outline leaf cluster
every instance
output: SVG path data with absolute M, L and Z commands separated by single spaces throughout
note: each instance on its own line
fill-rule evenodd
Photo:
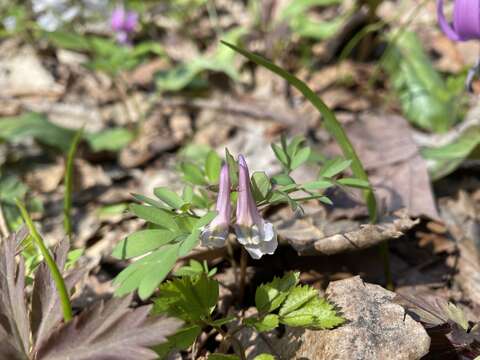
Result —
M 255 298 L 255 304 L 258 311 L 257 315 L 244 320 L 245 324 L 254 328 L 260 332 L 270 331 L 282 324 L 294 327 L 304 327 L 318 329 L 330 329 L 340 325 L 345 321 L 342 317 L 338 315 L 333 305 L 326 300 L 319 297 L 317 290 L 307 285 L 298 285 L 299 273 L 287 273 L 281 278 L 275 277 L 272 282 L 259 286 L 256 291 Z
M 148 306 L 130 309 L 131 297 L 104 302 L 100 302 L 91 308 L 84 311 L 67 323 L 63 323 L 60 302 L 54 281 L 45 262 L 36 268 L 31 298 L 25 297 L 25 265 L 22 255 L 16 262 L 16 257 L 27 234 L 24 229 L 2 240 L 0 248 L 0 358 L 5 359 L 20 360 L 89 359 L 154 359 L 156 354 L 149 347 L 162 343 L 166 337 L 177 330 L 181 323 L 177 320 L 155 317 L 147 317 L 152 307 Z M 62 241 L 55 251 L 55 260 L 59 269 L 64 269 L 67 262 L 69 246 L 67 241 Z M 64 275 L 67 289 L 71 290 L 86 272 L 78 269 Z

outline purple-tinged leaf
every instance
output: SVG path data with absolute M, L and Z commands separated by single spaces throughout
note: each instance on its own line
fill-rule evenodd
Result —
M 35 355 L 34 360 L 62 360 L 66 359 L 87 360 L 99 360 L 103 359 L 116 360 L 133 360 L 156 359 L 157 355 L 150 347 L 166 342 L 166 337 L 175 333 L 181 325 L 180 320 L 157 317 L 147 318 L 152 306 L 143 306 L 136 309 L 130 309 L 131 296 L 120 298 L 114 298 L 105 303 L 101 302 L 81 314 L 68 323 L 58 327 L 45 343 L 40 347 Z
M 0 353 L 2 359 L 28 359 L 30 330 L 24 294 L 25 276 L 25 270 L 23 258 L 21 256 L 17 265 L 14 257 L 17 253 L 18 247 L 25 237 L 27 233 L 23 230 L 6 238 L 1 241 L 0 250 Z
M 61 322 L 63 318 L 60 301 L 55 283 L 47 266 L 45 263 L 41 263 L 36 271 L 32 296 L 32 311 L 30 316 L 33 339 L 35 344 L 34 349 L 38 349 L 44 341 L 46 341 L 54 329 Z M 54 252 L 55 260 L 60 271 L 63 271 L 66 262 L 69 249 L 69 242 L 65 238 L 56 248 Z M 64 277 L 66 286 L 69 291 L 75 286 L 85 273 L 84 269 L 75 269 Z

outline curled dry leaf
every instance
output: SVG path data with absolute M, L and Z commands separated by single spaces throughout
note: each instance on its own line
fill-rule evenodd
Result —
M 278 225 L 278 234 L 287 240 L 300 255 L 314 255 L 316 254 L 329 255 L 368 248 L 388 239 L 400 237 L 407 231 L 415 226 L 420 221 L 411 219 L 404 211 L 397 211 L 394 218 L 386 219 L 378 224 L 363 224 L 354 229 L 346 229 L 346 231 L 327 236 L 322 229 L 321 229 L 309 219 L 297 219 L 287 225 Z
M 174 333 L 181 325 L 181 321 L 161 317 L 147 318 L 152 306 L 144 306 L 130 310 L 131 296 L 119 299 L 113 299 L 105 303 L 101 302 L 81 314 L 66 324 L 62 324 L 38 350 L 34 360 L 61 360 L 68 359 L 85 360 L 106 359 L 131 360 L 156 359 L 157 355 L 150 347 L 164 342 L 168 336 Z

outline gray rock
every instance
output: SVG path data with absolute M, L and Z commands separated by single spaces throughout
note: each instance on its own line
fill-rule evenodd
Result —
M 300 346 L 293 357 L 297 359 L 374 360 L 394 360 L 419 359 L 428 353 L 430 343 L 430 339 L 422 325 L 407 315 L 401 306 L 392 302 L 395 294 L 377 285 L 367 284 L 359 276 L 351 278 L 333 282 L 327 287 L 326 294 L 331 302 L 337 305 L 347 320 L 347 323 L 334 330 L 318 331 L 307 330 L 302 334 Z

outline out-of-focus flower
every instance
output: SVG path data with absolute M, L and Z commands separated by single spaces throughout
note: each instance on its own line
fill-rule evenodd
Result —
M 116 8 L 115 8 L 111 15 L 110 22 L 112 30 L 116 33 L 116 38 L 119 43 L 125 44 L 129 43 L 130 37 L 134 31 L 138 23 L 138 13 L 131 11 L 127 11 L 121 6 Z
M 79 4 L 73 4 L 67 0 L 32 0 L 32 10 L 37 16 L 37 23 L 43 30 L 51 32 L 55 31 L 63 24 L 71 21 L 79 14 L 80 10 Z
M 15 30 L 17 25 L 17 21 L 15 17 L 13 16 L 9 16 L 3 20 L 3 25 L 7 31 L 12 32 Z
M 229 231 L 229 226 L 232 212 L 230 198 L 230 182 L 228 166 L 224 165 L 220 173 L 219 190 L 216 207 L 218 214 L 202 232 L 200 237 L 203 245 L 210 247 L 224 247 Z
M 453 19 L 453 24 L 451 24 L 446 20 L 443 9 L 444 0 L 437 0 L 437 14 L 440 27 L 447 37 L 454 41 L 465 41 L 475 39 L 480 39 L 480 0 L 454 0 Z
M 278 244 L 276 232 L 272 224 L 264 220 L 259 213 L 251 191 L 250 183 L 249 170 L 244 158 L 241 154 L 238 159 L 239 171 L 239 181 L 237 207 L 236 214 L 237 220 L 234 228 L 239 243 L 243 245 L 252 258 L 257 259 L 261 258 L 264 254 L 274 254 Z

